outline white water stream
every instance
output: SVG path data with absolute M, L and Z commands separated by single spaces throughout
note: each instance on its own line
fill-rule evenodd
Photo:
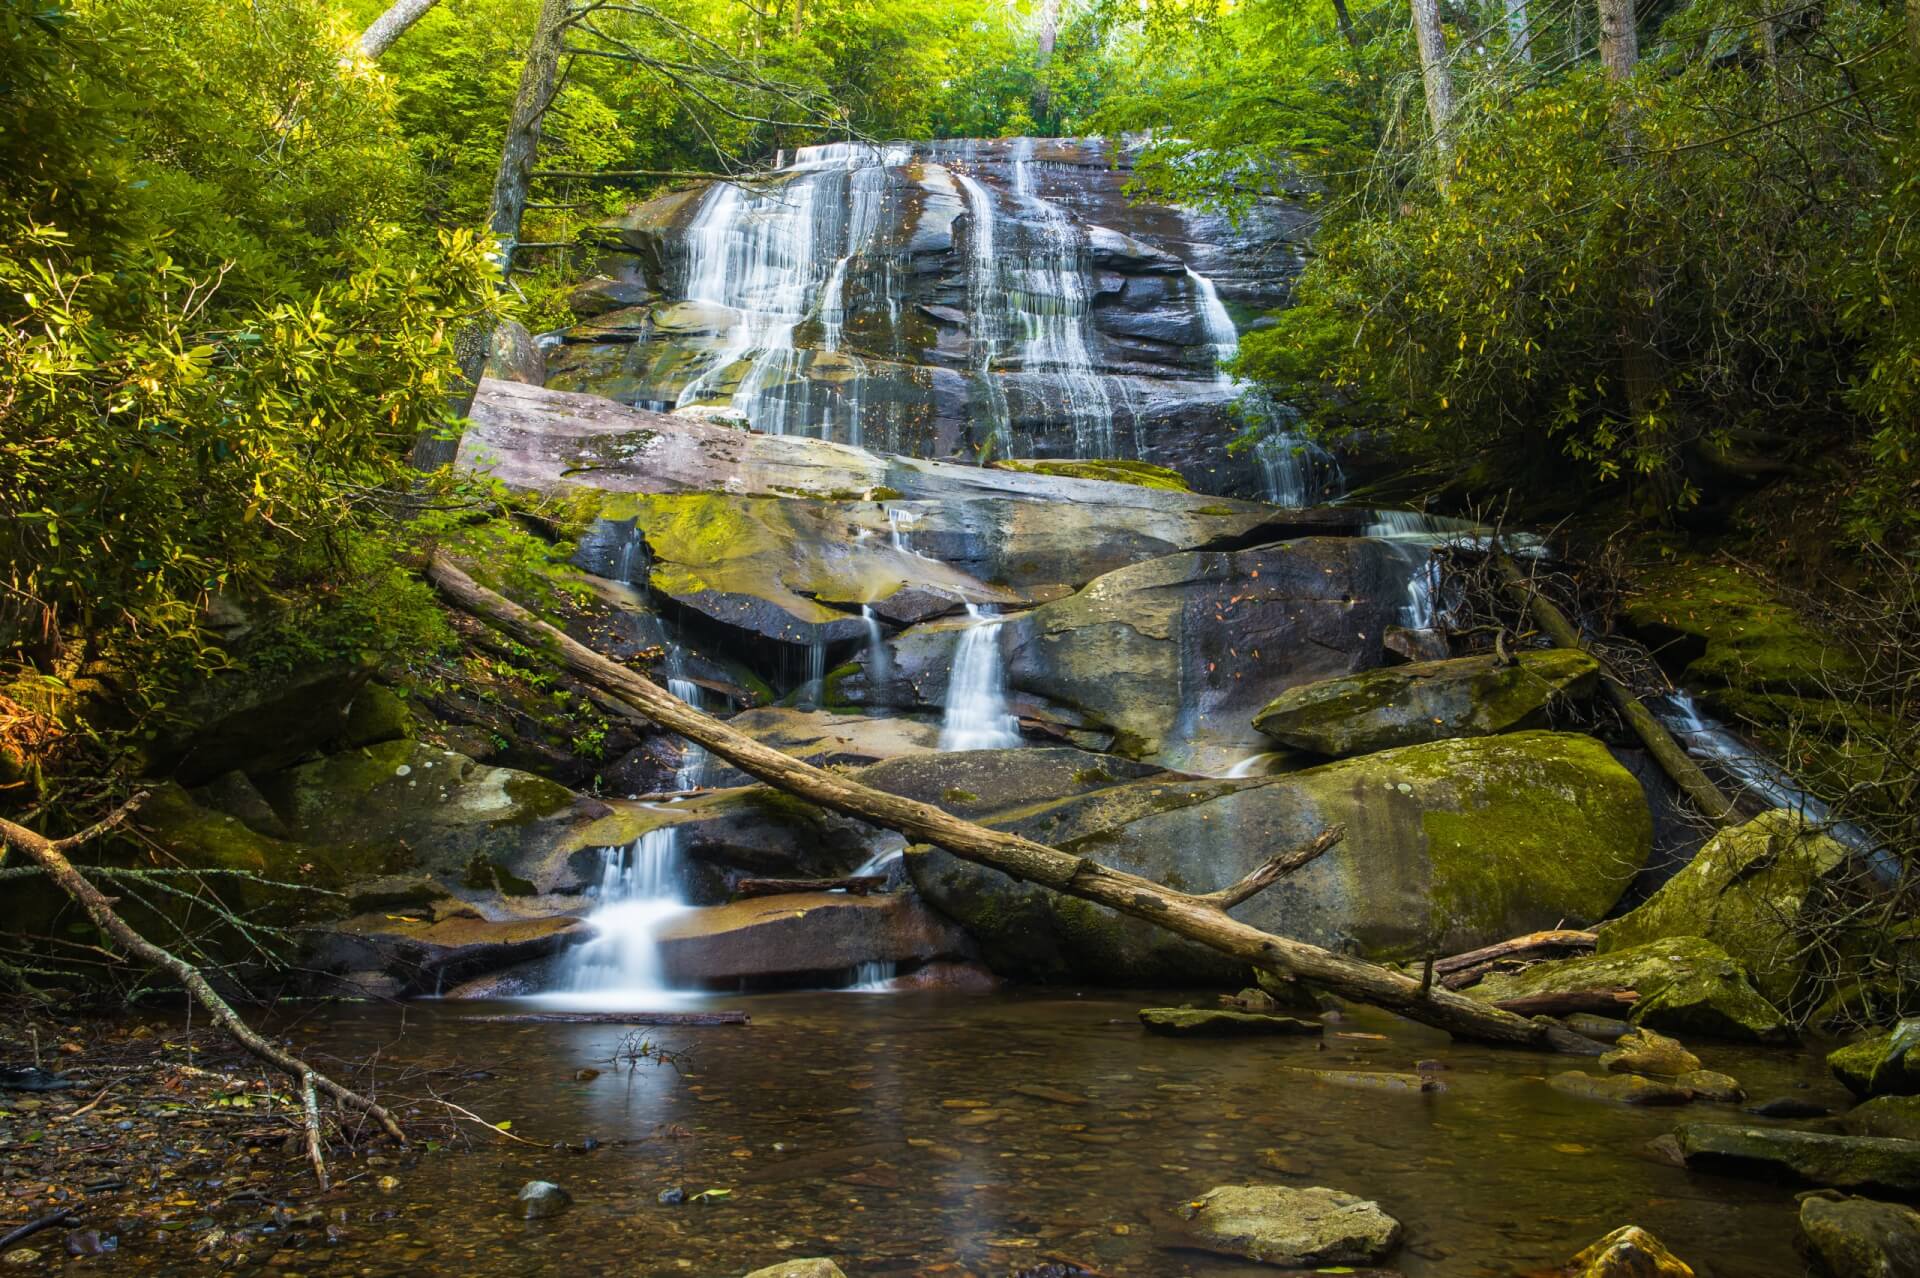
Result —
M 1017 718 L 1009 712 L 999 635 L 1004 621 L 979 606 L 968 604 L 967 611 L 973 623 L 961 632 L 955 649 L 939 743 L 942 751 L 1005 749 L 1020 746 Z

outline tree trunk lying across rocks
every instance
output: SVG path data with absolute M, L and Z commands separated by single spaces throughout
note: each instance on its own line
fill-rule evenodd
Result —
M 1335 845 L 1344 832 L 1336 826 L 1304 846 L 1278 854 L 1230 887 L 1202 895 L 1189 894 L 1019 836 L 973 824 L 926 803 L 879 791 L 784 754 L 691 707 L 636 672 L 601 656 L 479 583 L 441 556 L 427 564 L 426 575 L 452 605 L 502 630 L 653 721 L 775 788 L 822 807 L 882 826 L 1015 878 L 1098 903 L 1191 939 L 1255 968 L 1309 982 L 1344 998 L 1373 1005 L 1467 1039 L 1596 1055 L 1603 1048 L 1551 1020 L 1529 1020 L 1378 965 L 1261 930 L 1231 917 L 1228 911 Z
M 95 925 L 133 957 L 175 978 L 247 1052 L 293 1078 L 302 1093 L 307 1155 L 324 1190 L 327 1186 L 321 1118 L 316 1093 L 324 1094 L 339 1105 L 375 1120 L 394 1140 L 404 1143 L 405 1135 L 391 1112 L 376 1102 L 340 1084 L 252 1030 L 194 966 L 141 935 L 114 911 L 111 900 L 73 866 L 66 853 L 107 833 L 125 821 L 146 797 L 144 793 L 136 795 L 103 821 L 69 838 L 53 841 L 12 822 L 0 818 L 0 847 L 16 848 L 45 871 L 54 884 L 81 907 Z
M 1468 988 L 1493 972 L 1507 970 L 1517 964 L 1523 966 L 1535 962 L 1593 952 L 1597 944 L 1597 935 L 1589 931 L 1560 929 L 1532 933 L 1436 961 L 1432 969 L 1445 987 L 1452 990 Z
M 865 896 L 884 887 L 887 879 L 885 875 L 855 875 L 839 878 L 805 879 L 747 878 L 738 880 L 732 892 L 739 899 L 841 890 L 856 896 Z

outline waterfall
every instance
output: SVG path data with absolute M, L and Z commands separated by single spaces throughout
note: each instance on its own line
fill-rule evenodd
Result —
M 996 250 L 995 213 L 992 194 L 971 176 L 957 170 L 952 174 L 961 187 L 970 222 L 970 245 L 967 263 L 968 322 L 970 327 L 970 359 L 976 383 L 985 400 L 988 447 L 1005 441 L 1010 416 L 1004 389 L 993 370 L 1002 343 L 1000 265 Z
M 841 424 L 857 443 L 862 419 L 859 391 L 865 365 L 842 350 L 846 281 L 851 263 L 867 250 L 879 226 L 887 189 L 886 167 L 907 161 L 908 147 L 837 143 L 798 149 L 793 163 L 778 172 L 785 180 L 750 193 L 734 182 L 710 186 L 687 232 L 687 299 L 731 310 L 735 317 L 711 363 L 681 390 L 676 406 L 684 407 L 722 396 L 757 429 L 769 434 L 787 434 L 789 425 L 819 419 L 824 436 Z M 796 329 L 816 315 L 822 325 L 823 353 L 846 360 L 855 371 L 849 388 L 818 413 L 812 412 L 816 386 L 804 376 L 805 354 L 796 342 Z M 747 366 L 729 394 L 724 388 L 742 363 Z M 845 206 L 838 198 L 842 182 L 846 188 Z
M 866 678 L 870 687 L 885 678 L 889 664 L 883 629 L 871 605 L 862 604 L 861 617 L 866 630 Z
M 649 831 L 630 844 L 602 847 L 596 907 L 588 917 L 594 936 L 568 953 L 559 968 L 557 994 L 580 997 L 598 1006 L 624 1005 L 628 1011 L 668 991 L 656 939 L 662 924 L 689 908 L 683 895 L 684 859 L 678 825 L 668 825 Z M 687 742 L 676 773 L 675 788 L 683 791 L 699 785 L 709 757 L 702 748 Z M 667 681 L 670 693 L 692 706 L 701 706 L 701 688 L 690 680 L 676 674 Z M 677 649 L 669 654 L 669 670 L 678 670 L 682 657 Z
M 1003 621 L 979 605 L 967 604 L 967 613 L 975 620 L 960 633 L 951 669 L 946 704 L 938 746 L 944 751 L 1016 748 L 1020 743 L 1016 717 L 1009 712 L 999 638 Z

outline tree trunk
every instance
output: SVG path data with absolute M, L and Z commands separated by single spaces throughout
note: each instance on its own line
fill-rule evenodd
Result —
M 1447 59 L 1447 50 L 1437 0 L 1411 0 L 1412 21 L 1419 49 L 1425 95 L 1434 146 L 1436 166 L 1436 184 L 1443 194 L 1449 185 L 1454 155 L 1451 121 L 1455 110 L 1453 85 Z
M 696 710 L 634 671 L 603 658 L 436 556 L 427 567 L 428 578 L 453 605 L 500 629 L 646 717 L 787 794 L 946 849 L 960 858 L 1148 921 L 1258 969 L 1323 987 L 1335 994 L 1380 1007 L 1465 1038 L 1517 1046 L 1590 1052 L 1595 1045 L 1559 1025 L 1517 1017 L 1360 959 L 1345 957 L 1303 942 L 1267 933 L 1231 917 L 1226 911 L 1325 850 L 1341 837 L 1337 830 L 1326 831 L 1312 844 L 1277 856 L 1231 886 L 1203 895 L 1190 895 L 1007 832 L 977 826 L 931 805 L 879 791 L 782 753 Z
M 1604 689 L 1654 758 L 1708 819 L 1724 826 L 1737 821 L 1733 805 L 1637 697 L 1601 662 L 1601 681 Z M 1510 556 L 1497 550 L 1497 565 L 1513 593 L 1535 621 L 1559 647 L 1589 651 L 1572 620 L 1535 588 Z
M 1353 23 L 1346 0 L 1332 0 L 1337 26 L 1352 51 L 1357 52 L 1360 48 L 1360 41 Z M 1914 1 L 1920 4 L 1920 0 Z
M 555 94 L 563 37 L 568 21 L 569 0 L 543 0 L 538 21 L 525 57 L 493 191 L 489 226 L 500 246 L 502 277 L 510 276 L 538 151 L 545 116 Z
M 116 914 L 109 899 L 71 864 L 66 853 L 119 826 L 146 797 L 144 793 L 134 797 L 103 822 L 79 834 L 54 842 L 14 823 L 0 818 L 0 846 L 16 847 L 46 872 L 55 884 L 84 911 L 95 926 L 134 958 L 173 977 L 247 1052 L 291 1077 L 305 1093 L 316 1089 L 338 1103 L 374 1119 L 395 1140 L 404 1143 L 405 1136 L 392 1114 L 377 1103 L 343 1086 L 253 1031 L 193 965 L 146 939 Z M 307 1145 L 324 1189 L 326 1181 L 324 1163 L 320 1159 L 317 1104 L 307 1104 Z
M 1519 62 L 1530 65 L 1533 60 L 1528 0 L 1505 0 L 1506 17 L 1510 46 L 1514 56 Z
M 1610 80 L 1619 81 L 1631 76 L 1637 63 L 1638 43 L 1634 0 L 1597 0 L 1600 29 L 1600 57 Z
M 1062 0 L 1043 0 L 1038 14 L 1036 74 L 1036 84 L 1031 104 L 1034 125 L 1038 128 L 1045 119 L 1050 106 L 1050 87 L 1048 73 L 1057 40 L 1059 18 Z
M 371 23 L 360 37 L 359 46 L 362 55 L 370 60 L 376 60 L 414 24 L 437 4 L 439 0 L 399 0 Z

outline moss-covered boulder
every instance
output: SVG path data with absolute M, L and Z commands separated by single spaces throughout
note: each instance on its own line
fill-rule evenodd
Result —
M 1920 1141 L 1920 1095 L 1887 1095 L 1872 1098 L 1850 1110 L 1840 1120 L 1848 1134 Z
M 1799 1247 L 1827 1278 L 1893 1278 L 1920 1273 L 1920 1213 L 1909 1207 L 1862 1198 L 1810 1195 L 1802 1200 L 1799 1218 Z
M 1842 653 L 1754 574 L 1736 566 L 1698 558 L 1682 558 L 1645 566 L 1637 573 L 1623 613 L 1629 626 L 1659 651 L 1685 660 L 1683 674 L 1691 683 L 1750 691 L 1814 692 L 1835 674 L 1851 667 Z
M 1517 973 L 1491 976 L 1465 992 L 1490 1003 L 1528 995 L 1630 989 L 1640 996 L 1630 1015 L 1633 1023 L 1675 1034 L 1778 1043 L 1792 1038 L 1789 1022 L 1755 987 L 1743 966 L 1712 942 L 1696 937 L 1675 937 L 1654 943 L 1604 954 L 1537 964 Z
M 1684 1124 L 1674 1133 L 1688 1169 L 1800 1180 L 1838 1188 L 1876 1189 L 1907 1194 L 1920 1192 L 1920 1143 L 1883 1138 L 1850 1136 L 1781 1128 L 1713 1123 Z
M 1058 801 L 1036 800 L 1016 809 L 967 815 L 1186 891 L 1209 892 L 1241 877 L 1280 849 L 1298 845 L 1336 822 L 1348 829 L 1342 844 L 1236 910 L 1236 916 L 1258 927 L 1325 946 L 1392 958 L 1458 951 L 1565 921 L 1593 920 L 1608 910 L 1649 853 L 1650 821 L 1639 785 L 1590 737 L 1553 733 L 1527 733 L 1414 746 L 1278 777 L 1234 781 L 1152 775 Z M 909 871 L 927 899 L 969 928 L 998 972 L 1020 978 L 1118 983 L 1243 982 L 1245 971 L 1187 940 L 1088 903 L 1019 883 L 936 850 L 919 850 L 908 855 Z M 882 766 L 932 769 L 941 755 Z
M 1827 1064 L 1837 1079 L 1857 1095 L 1864 1096 L 1920 1094 L 1920 1019 L 1909 1019 L 1886 1031 L 1869 1036 L 1829 1054 Z
M 1599 674 L 1596 660 L 1575 649 L 1521 652 L 1511 664 L 1491 654 L 1389 667 L 1298 686 L 1284 691 L 1255 716 L 1254 727 L 1288 747 L 1337 757 L 1454 737 L 1483 736 L 1544 724 L 1550 707 L 1560 701 L 1590 695 Z
M 1824 925 L 1833 923 L 1850 895 L 1857 862 L 1847 849 L 1787 809 L 1775 809 L 1713 837 L 1692 861 L 1636 910 L 1600 926 L 1598 950 L 1603 954 L 1681 936 L 1706 937 L 1744 965 L 1760 992 L 1780 1008 L 1798 1007 L 1807 991 L 1809 944 Z

